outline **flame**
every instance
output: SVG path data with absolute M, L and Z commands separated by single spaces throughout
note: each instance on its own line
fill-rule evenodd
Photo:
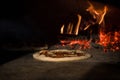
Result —
M 101 24 L 103 22 L 105 14 L 106 14 L 108 9 L 107 6 L 104 6 L 104 8 L 103 13 L 100 13 L 101 17 L 100 16 L 99 24 Z
M 70 23 L 69 22 L 67 32 L 68 34 L 72 34 L 73 26 L 73 25 L 74 24 Z
M 78 35 L 79 27 L 80 27 L 81 19 L 82 18 L 78 13 L 77 17 L 78 15 L 78 20 L 77 24 L 75 28 L 75 33 L 73 34 Z
M 78 21 L 75 27 L 73 24 L 74 23 L 69 23 L 67 26 L 63 25 L 62 26 L 60 32 L 61 34 L 65 33 L 67 34 L 71 34 L 78 35 L 80 25 L 81 21 L 81 17 L 82 19 L 81 15 L 78 14 L 77 17 L 78 17 Z M 67 30 L 68 31 L 64 32 L 66 31 L 64 30 L 66 26 Z M 73 30 L 73 28 L 74 28 L 74 29 Z
M 63 34 L 64 30 L 64 25 L 62 25 L 60 33 Z
M 90 27 L 90 24 L 88 25 L 83 29 L 86 30 Z
M 84 29 L 85 30 L 87 30 L 91 25 L 96 24 L 96 23 L 100 25 L 104 20 L 104 18 L 108 10 L 107 5 L 106 7 L 105 5 L 103 10 L 96 10 L 92 4 L 92 2 L 91 4 L 88 0 L 88 2 L 90 6 L 85 10 L 87 11 L 94 17 L 92 18 L 96 20 L 97 21 L 90 23 L 92 24 L 88 24 Z
M 97 20 L 96 23 L 101 24 L 103 22 L 105 14 L 106 14 L 108 9 L 107 6 L 106 7 L 105 5 L 103 10 L 96 10 L 92 4 L 93 3 L 88 2 L 90 6 L 91 7 L 89 7 L 85 10 L 88 11 L 93 17 L 93 18 Z

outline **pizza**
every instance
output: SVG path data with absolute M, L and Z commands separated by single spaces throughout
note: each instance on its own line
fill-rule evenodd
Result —
M 42 50 L 33 54 L 33 58 L 38 59 L 36 60 L 47 61 L 57 62 L 62 61 L 69 61 L 78 60 L 85 59 L 91 57 L 91 55 L 87 53 L 83 52 L 85 51 L 77 50 L 72 50 L 62 49 L 59 49 L 55 50 Z

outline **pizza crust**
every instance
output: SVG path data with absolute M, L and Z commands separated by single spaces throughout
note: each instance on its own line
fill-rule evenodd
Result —
M 70 61 L 79 60 L 81 60 L 86 59 L 91 57 L 91 55 L 87 53 L 83 52 L 85 51 L 77 50 L 72 50 L 62 49 L 58 49 L 56 50 L 42 50 L 33 54 L 33 58 L 38 60 L 43 61 L 56 62 Z M 48 56 L 47 58 L 46 55 L 40 53 L 44 53 L 42 52 L 46 51 L 50 54 L 52 54 L 54 52 L 75 52 L 85 54 L 81 56 L 74 56 L 68 57 L 54 58 Z

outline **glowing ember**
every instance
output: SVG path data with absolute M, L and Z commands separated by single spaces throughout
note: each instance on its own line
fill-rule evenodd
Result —
M 61 44 L 64 46 L 65 45 L 75 46 L 73 45 L 78 44 L 80 46 L 79 49 L 86 49 L 90 48 L 90 42 L 92 41 L 88 40 L 90 41 L 86 40 L 61 40 Z
M 100 41 L 97 43 L 99 44 L 103 46 L 104 46 L 104 51 L 110 50 L 113 51 L 120 50 L 120 40 L 119 42 L 120 38 L 120 31 L 116 32 L 118 31 L 105 33 L 102 31 L 100 31 L 100 35 L 99 38 L 100 36 Z

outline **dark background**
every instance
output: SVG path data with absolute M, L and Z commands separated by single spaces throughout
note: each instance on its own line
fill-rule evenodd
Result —
M 8 45 L 8 44 L 21 45 L 28 44 L 26 45 L 37 44 L 53 43 L 57 41 L 57 36 L 59 33 L 60 28 L 61 24 L 63 24 L 67 17 L 73 14 L 81 14 L 83 18 L 86 18 L 87 13 L 85 13 L 85 10 L 88 6 L 87 0 L 23 0 L 25 1 L 21 0 L 12 1 L 14 0 L 8 1 L 4 0 L 3 2 L 0 2 L 1 5 L 0 10 L 1 8 L 0 15 L 0 42 L 1 46 Z M 119 9 L 120 1 L 118 0 L 90 0 L 91 2 L 96 3 L 102 5 L 109 5 L 110 9 L 109 13 L 110 14 L 106 15 L 108 24 L 115 25 L 119 26 L 119 20 L 120 22 L 119 16 L 120 12 Z

